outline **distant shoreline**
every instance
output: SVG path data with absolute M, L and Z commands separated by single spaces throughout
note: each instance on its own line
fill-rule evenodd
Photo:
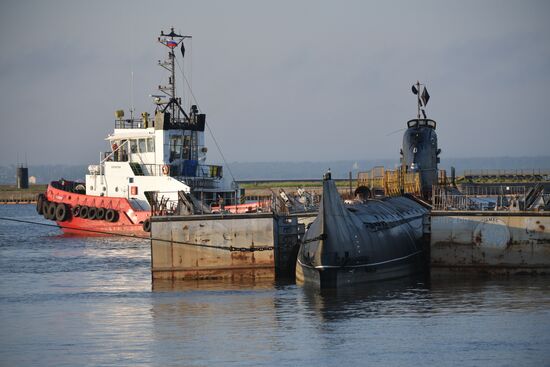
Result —
M 0 185 L 0 204 L 27 204 L 36 203 L 37 194 L 45 192 L 47 185 L 43 184 L 30 184 L 28 189 L 19 189 L 14 185 Z
M 233 162 L 224 167 L 223 172 L 225 177 L 239 181 L 284 180 L 289 181 L 298 180 L 321 179 L 323 174 L 330 168 L 333 178 L 342 179 L 347 179 L 350 171 L 355 179 L 358 172 L 367 171 L 376 166 L 383 166 L 391 170 L 400 164 L 397 156 L 395 159 L 369 159 L 307 162 L 309 161 L 279 162 Z M 461 176 L 465 170 L 490 169 L 496 170 L 501 169 L 511 170 L 516 169 L 550 169 L 550 155 L 544 156 L 506 157 L 452 158 L 441 157 L 440 169 L 446 169 L 449 176 L 451 167 L 455 167 L 457 177 Z M 76 180 L 83 181 L 87 172 L 88 165 L 29 165 L 29 176 L 34 176 L 37 183 L 44 184 L 63 178 L 70 180 Z M 16 164 L 7 166 L 0 166 L 0 184 L 15 184 Z

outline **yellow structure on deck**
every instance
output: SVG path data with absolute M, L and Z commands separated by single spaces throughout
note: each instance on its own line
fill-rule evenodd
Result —
M 357 181 L 358 187 L 363 186 L 367 187 L 374 193 L 382 193 L 386 196 L 397 196 L 405 193 L 409 193 L 415 195 L 420 195 L 420 174 L 417 172 L 405 172 L 401 169 L 391 170 L 387 170 L 381 166 L 377 166 L 367 172 L 359 172 Z
M 378 193 L 387 196 L 397 196 L 406 193 L 419 196 L 421 195 L 421 179 L 420 172 L 405 172 L 400 168 L 393 170 L 388 170 L 381 166 L 377 166 L 366 172 L 358 172 L 357 185 L 359 187 L 364 186 L 368 188 L 374 193 Z M 447 185 L 446 171 L 440 170 L 438 173 L 438 181 L 439 185 Z

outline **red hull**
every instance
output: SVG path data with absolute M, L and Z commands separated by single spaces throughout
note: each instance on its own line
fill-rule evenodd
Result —
M 134 209 L 128 199 L 117 197 L 94 196 L 76 193 L 74 189 L 76 183 L 68 181 L 53 181 L 48 187 L 43 199 L 51 203 L 62 203 L 66 205 L 67 214 L 62 221 L 58 219 L 56 222 L 65 233 L 84 235 L 108 235 L 113 234 L 132 235 L 142 237 L 149 237 L 149 233 L 143 229 L 143 223 L 151 217 L 151 212 L 147 210 L 138 210 Z M 93 208 L 100 208 L 117 212 L 117 219 L 113 222 L 103 219 L 92 219 L 76 216 L 71 212 L 74 207 L 84 207 Z M 232 213 L 244 213 L 270 210 L 271 201 L 225 206 L 223 210 Z M 212 207 L 212 212 L 220 212 L 220 207 Z
M 55 221 L 62 229 L 66 233 L 85 235 L 117 234 L 136 235 L 147 238 L 150 234 L 143 230 L 143 222 L 150 217 L 150 211 L 135 210 L 126 198 L 113 197 L 95 196 L 80 194 L 64 190 L 62 185 L 60 189 L 55 187 L 51 183 L 48 187 L 44 197 L 50 202 L 59 203 L 63 203 L 67 205 L 69 210 L 77 206 L 83 206 L 116 210 L 119 219 L 115 222 L 76 217 L 70 213 L 65 221 Z
M 121 235 L 119 234 L 143 237 L 149 237 L 149 234 L 143 230 L 143 224 L 134 225 L 134 224 L 108 223 L 99 223 L 95 220 L 84 219 L 80 218 L 73 218 L 62 222 L 56 221 L 64 233 L 78 235 Z

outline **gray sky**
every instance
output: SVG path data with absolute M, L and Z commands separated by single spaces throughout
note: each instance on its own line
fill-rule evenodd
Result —
M 431 97 L 427 115 L 436 120 L 443 157 L 550 155 L 550 137 L 550 1 L 375 1 L 146 1 L 1 1 L 0 5 L 0 109 L 1 113 L 0 164 L 13 164 L 27 157 L 30 164 L 60 164 L 95 163 L 107 146 L 103 139 L 113 129 L 115 109 L 130 107 L 130 74 L 134 73 L 134 102 L 137 112 L 154 110 L 148 95 L 156 92 L 156 86 L 166 80 L 164 71 L 155 64 L 166 52 L 155 40 L 160 30 L 172 27 L 194 38 L 187 46 L 185 69 L 200 105 L 228 161 L 306 161 L 385 158 L 398 157 L 402 132 L 390 135 L 416 114 L 416 101 L 409 88 L 417 79 L 427 84 Z M 211 137 L 206 136 L 212 159 L 218 160 Z

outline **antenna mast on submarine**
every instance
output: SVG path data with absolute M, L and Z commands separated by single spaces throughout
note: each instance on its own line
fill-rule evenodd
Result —
M 426 114 L 425 109 L 428 102 L 430 98 L 430 96 L 425 85 L 417 81 L 415 85 L 414 83 L 411 88 L 412 92 L 417 96 L 417 119 L 420 119 L 421 113 L 422 113 L 424 119 L 426 119 Z

